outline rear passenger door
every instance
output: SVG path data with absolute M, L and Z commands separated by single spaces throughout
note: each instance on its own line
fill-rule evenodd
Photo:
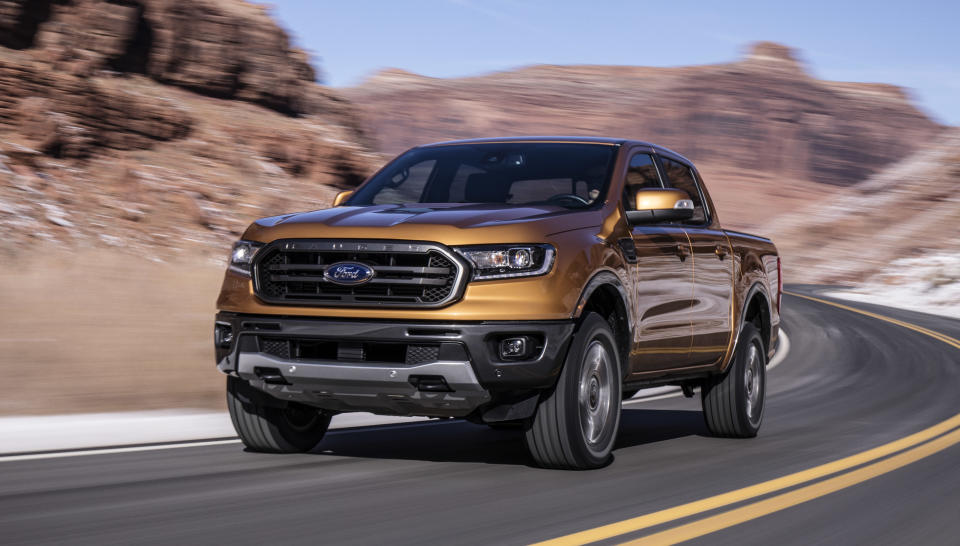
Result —
M 691 326 L 689 312 L 692 294 L 692 261 L 687 237 L 682 227 L 668 224 L 631 226 L 635 258 L 631 264 L 637 319 L 630 359 L 631 373 L 638 374 L 685 364 L 689 356 Z M 635 192 L 641 188 L 664 188 L 653 154 L 643 151 L 632 154 L 624 183 L 622 202 L 626 210 L 633 209 Z
M 687 191 L 695 206 L 693 218 L 681 224 L 691 241 L 693 258 L 693 299 L 690 314 L 692 326 L 692 343 L 689 365 L 697 366 L 717 363 L 726 353 L 732 334 L 733 276 L 733 264 L 732 251 L 729 240 L 714 220 L 695 170 L 680 158 L 660 154 L 659 158 L 668 186 Z

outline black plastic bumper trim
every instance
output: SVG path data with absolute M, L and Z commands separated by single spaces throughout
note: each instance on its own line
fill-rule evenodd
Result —
M 216 347 L 217 368 L 226 373 L 234 372 L 239 351 L 254 352 L 258 350 L 255 337 L 269 331 L 271 337 L 288 337 L 326 339 L 342 342 L 358 342 L 369 341 L 405 343 L 460 343 L 464 348 L 480 384 L 492 392 L 550 388 L 556 383 L 575 327 L 574 321 L 489 321 L 469 322 L 387 321 L 236 314 L 229 312 L 219 312 L 216 321 L 232 324 L 234 333 L 233 342 L 229 347 Z M 497 355 L 498 339 L 516 335 L 543 336 L 543 349 L 531 359 L 519 361 L 501 361 Z

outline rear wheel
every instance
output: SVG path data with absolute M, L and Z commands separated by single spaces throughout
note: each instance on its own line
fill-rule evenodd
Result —
M 621 409 L 621 373 L 615 339 L 608 322 L 597 314 L 591 313 L 582 321 L 573 341 L 554 391 L 541 401 L 529 427 L 525 432 L 526 445 L 538 465 L 549 468 L 570 469 L 589 469 L 607 465 L 618 432 Z
M 245 446 L 252 451 L 280 453 L 297 453 L 309 451 L 321 441 L 330 424 L 331 416 L 309 406 L 292 402 L 267 403 L 267 395 L 253 388 L 245 381 L 237 377 L 227 376 L 227 403 L 232 422 L 237 433 Z
M 744 438 L 756 436 L 762 421 L 765 399 L 765 378 L 766 358 L 761 337 L 754 324 L 746 324 L 741 332 L 735 355 L 726 372 L 723 376 L 712 378 L 705 383 L 701 391 L 703 411 L 708 430 L 715 436 Z

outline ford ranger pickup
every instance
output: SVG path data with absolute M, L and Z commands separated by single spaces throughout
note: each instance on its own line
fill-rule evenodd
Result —
M 764 415 L 765 365 L 777 347 L 781 290 L 780 259 L 770 239 L 723 229 L 701 175 L 690 161 L 664 147 L 632 140 L 576 137 L 527 137 L 456 141 L 420 146 L 400 155 L 354 190 L 338 193 L 332 208 L 260 219 L 251 224 L 232 250 L 219 299 L 214 333 L 217 367 L 227 375 L 227 401 L 235 429 L 248 450 L 268 452 L 306 452 L 319 445 L 334 415 L 345 412 L 465 419 L 476 423 L 520 429 L 534 462 L 548 468 L 583 469 L 607 465 L 618 433 L 622 400 L 649 386 L 678 385 L 688 397 L 699 391 L 707 429 L 719 437 L 754 437 Z

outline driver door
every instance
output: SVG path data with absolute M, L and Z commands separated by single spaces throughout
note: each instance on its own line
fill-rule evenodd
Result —
M 631 375 L 639 376 L 654 371 L 686 365 L 690 359 L 691 335 L 691 322 L 689 314 L 693 292 L 693 263 L 689 239 L 682 227 L 665 224 L 631 226 L 631 232 L 635 258 L 629 267 L 633 278 L 636 323 L 630 359 Z M 631 157 L 624 185 L 623 204 L 628 211 L 633 208 L 636 189 L 665 187 L 651 153 L 638 152 Z

